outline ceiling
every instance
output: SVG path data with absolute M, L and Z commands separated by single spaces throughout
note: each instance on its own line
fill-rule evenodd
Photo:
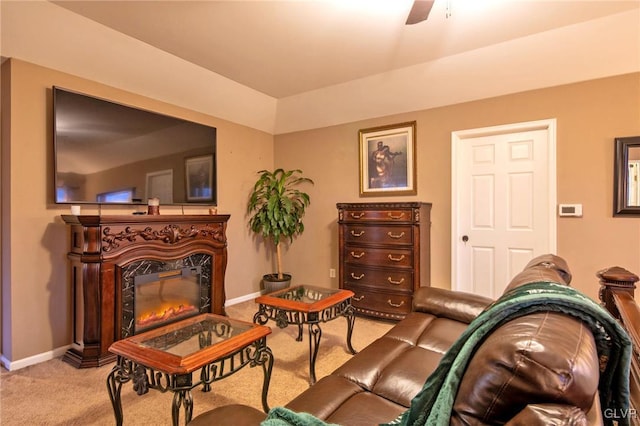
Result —
M 573 1 L 563 0 L 436 0 L 428 20 L 414 25 L 404 25 L 413 0 L 320 0 L 148 1 L 93 1 L 52 1 L 57 5 L 272 97 L 280 99 L 369 76 L 380 74 L 528 36 L 640 8 L 640 1 L 590 0 Z

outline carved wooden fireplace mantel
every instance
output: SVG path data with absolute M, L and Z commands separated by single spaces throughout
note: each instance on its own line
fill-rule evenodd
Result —
M 132 274 L 131 269 L 148 269 L 145 261 L 152 265 L 163 264 L 193 266 L 194 258 L 206 284 L 203 288 L 202 302 L 198 309 L 202 312 L 210 312 L 224 315 L 225 292 L 224 281 L 227 261 L 226 225 L 230 215 L 80 215 L 62 215 L 63 219 L 70 229 L 69 274 L 72 295 L 73 317 L 73 343 L 62 359 L 79 368 L 100 366 L 115 360 L 115 356 L 108 351 L 109 345 L 131 333 L 127 327 L 127 276 Z

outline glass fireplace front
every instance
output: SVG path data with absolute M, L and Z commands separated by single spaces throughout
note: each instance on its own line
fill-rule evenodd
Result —
M 151 259 L 138 260 L 116 268 L 116 275 L 120 277 L 120 309 L 116 314 L 119 319 L 117 340 L 199 313 L 211 312 L 212 288 L 212 264 L 213 258 L 210 254 L 196 253 L 180 259 L 163 261 Z
M 134 302 L 134 334 L 200 313 L 200 299 L 201 291 L 200 286 L 201 266 L 193 266 L 172 270 L 134 276 L 135 293 Z

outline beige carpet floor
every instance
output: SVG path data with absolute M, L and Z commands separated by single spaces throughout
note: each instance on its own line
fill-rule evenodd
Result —
M 0 376 L 0 424 L 4 426 L 15 425 L 114 425 L 115 421 L 106 385 L 106 379 L 114 363 L 99 368 L 77 369 L 58 359 L 42 363 L 11 372 L 2 369 Z M 308 387 L 309 371 L 308 359 L 309 355 L 308 336 L 305 326 L 303 342 L 296 342 L 297 327 L 279 328 L 272 322 L 268 322 L 273 332 L 267 339 L 267 344 L 272 350 L 275 359 L 268 399 L 270 407 L 284 405 Z M 194 416 L 212 408 L 233 403 L 241 403 L 261 409 L 262 369 L 247 366 L 235 374 L 213 384 L 211 392 L 205 393 L 198 389 L 193 389 Z M 171 425 L 171 414 L 172 394 L 151 390 L 145 395 L 137 396 L 130 381 L 122 388 L 122 403 L 124 415 L 124 425 Z M 321 325 L 323 333 L 316 365 L 316 374 L 318 379 L 330 373 L 351 357 L 346 348 L 346 320 L 342 317 Z M 391 328 L 393 324 L 356 317 L 352 342 L 355 349 L 360 350 Z M 257 307 L 252 300 L 226 308 L 230 317 L 251 321 Z M 181 424 L 184 424 L 184 415 L 181 411 Z

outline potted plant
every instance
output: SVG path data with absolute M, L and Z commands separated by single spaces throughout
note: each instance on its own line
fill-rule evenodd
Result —
M 284 238 L 291 241 L 305 230 L 302 219 L 310 202 L 310 196 L 296 187 L 302 184 L 307 183 L 314 184 L 312 180 L 303 176 L 301 170 L 297 169 L 285 171 L 282 167 L 273 171 L 263 170 L 258 172 L 260 176 L 256 182 L 250 195 L 247 207 L 247 213 L 251 215 L 248 223 L 251 230 L 273 244 L 276 252 L 276 273 L 264 274 L 263 279 L 266 293 L 290 286 L 291 276 L 282 272 L 281 244 Z

